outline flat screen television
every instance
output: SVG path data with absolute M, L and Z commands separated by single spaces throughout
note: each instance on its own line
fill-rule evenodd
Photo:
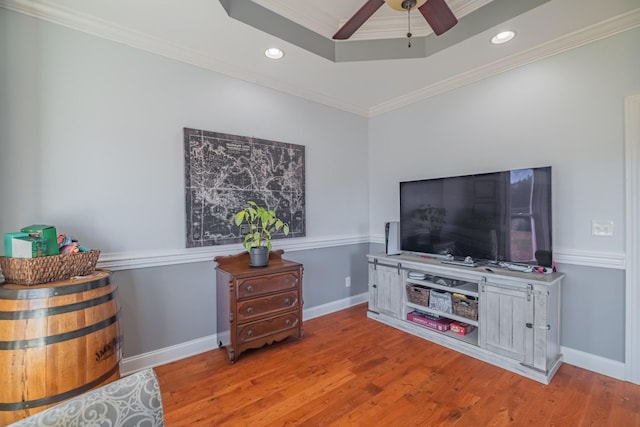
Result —
M 552 267 L 552 220 L 551 167 L 537 167 L 526 169 L 521 169 L 479 174 L 400 182 L 400 234 L 402 251 L 428 255 L 440 255 L 463 259 L 470 257 L 475 262 L 504 262 Z

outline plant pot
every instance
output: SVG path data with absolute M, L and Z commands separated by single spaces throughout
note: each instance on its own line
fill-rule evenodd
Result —
M 268 265 L 269 257 L 269 251 L 267 247 L 260 246 L 262 247 L 255 247 L 251 248 L 249 252 L 250 258 L 250 267 L 263 267 Z

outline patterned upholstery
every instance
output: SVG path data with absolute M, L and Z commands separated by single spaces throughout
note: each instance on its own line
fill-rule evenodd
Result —
M 155 372 L 151 369 L 146 369 L 94 390 L 88 392 L 12 424 L 8 427 L 128 427 L 164 427 L 164 420 L 160 389 Z

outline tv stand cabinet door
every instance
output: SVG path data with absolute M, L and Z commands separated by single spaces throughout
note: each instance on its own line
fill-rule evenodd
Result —
M 510 289 L 500 286 L 493 286 L 488 282 L 481 287 L 481 299 L 480 303 L 481 329 L 480 346 L 493 352 L 527 364 L 531 363 L 529 355 L 533 339 L 532 330 L 525 327 L 533 316 L 533 304 L 527 297 L 526 289 L 520 289 L 516 288 Z
M 369 263 L 369 310 L 373 311 L 377 313 L 384 314 L 400 319 L 402 316 L 402 307 L 404 287 L 404 273 L 399 266 L 393 267 L 376 263 Z

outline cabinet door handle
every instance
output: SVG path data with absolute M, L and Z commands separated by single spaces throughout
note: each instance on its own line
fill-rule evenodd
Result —
M 248 285 L 246 288 L 246 290 L 248 293 L 252 293 L 254 289 L 252 285 Z
M 535 328 L 539 329 L 550 330 L 550 325 L 534 325 L 533 323 L 527 322 L 525 325 L 526 327 L 531 329 Z
M 253 314 L 254 310 L 253 307 L 249 306 L 251 307 L 247 307 L 246 312 L 249 314 Z

